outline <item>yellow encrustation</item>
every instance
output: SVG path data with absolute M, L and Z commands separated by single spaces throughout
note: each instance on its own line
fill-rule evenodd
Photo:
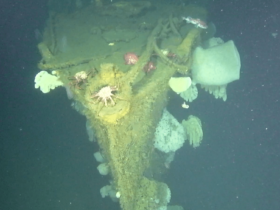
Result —
M 138 62 L 125 73 L 115 64 L 109 63 L 105 63 L 97 67 L 97 72 L 92 76 L 87 79 L 87 83 L 79 89 L 72 88 L 75 100 L 79 101 L 86 108 L 83 112 L 93 127 L 101 150 L 110 168 L 110 172 L 113 180 L 112 184 L 118 194 L 120 205 L 123 210 L 139 210 L 156 209 L 167 206 L 170 199 L 170 191 L 165 183 L 156 181 L 144 176 L 145 170 L 152 165 L 151 157 L 154 151 L 153 139 L 156 127 L 161 117 L 162 111 L 166 106 L 169 98 L 168 93 L 169 89 L 168 82 L 177 70 L 176 65 L 168 65 L 162 54 L 157 61 L 157 70 L 145 77 L 138 78 L 142 73 L 143 68 L 150 59 L 155 49 L 155 40 L 161 29 L 162 24 L 159 22 L 148 39 L 146 49 L 139 58 Z M 190 57 L 191 50 L 193 43 L 199 35 L 199 30 L 193 29 L 178 48 L 188 54 L 186 56 Z M 113 87 L 112 96 L 113 103 L 109 99 L 106 107 L 103 100 L 99 100 L 93 95 L 105 87 Z M 76 68 L 70 66 L 67 69 L 64 64 L 65 69 L 59 71 L 59 75 L 62 81 L 66 81 Z M 58 67 L 62 64 L 58 64 L 54 61 L 51 65 Z M 75 67 L 78 69 L 82 65 L 79 64 Z M 47 67 L 48 63 L 44 63 L 43 66 Z M 69 65 L 74 62 L 70 60 Z
M 200 40 L 200 34 L 202 30 L 203 29 L 195 28 L 194 28 L 190 30 L 190 31 L 177 48 L 176 52 L 179 57 L 181 57 L 182 60 L 185 64 L 186 68 L 185 70 L 181 70 L 180 68 L 179 72 L 183 74 L 186 74 L 190 68 L 192 63 L 191 54 L 192 51 L 197 45 Z
M 90 121 L 96 132 L 98 142 L 108 162 L 114 182 L 114 187 L 120 194 L 120 202 L 122 209 L 127 210 L 136 209 L 134 210 L 154 209 L 159 208 L 159 205 L 168 205 L 165 203 L 165 196 L 158 189 L 163 188 L 167 190 L 162 183 L 147 179 L 143 175 L 144 171 L 150 164 L 150 158 L 153 151 L 153 140 L 154 132 L 161 115 L 161 110 L 165 107 L 167 102 L 168 80 L 174 72 L 173 68 L 168 67 L 158 62 L 158 66 L 161 70 L 152 75 L 150 83 L 140 87 L 137 93 L 132 93 L 133 85 L 126 82 L 130 79 L 125 77 L 130 74 L 121 73 L 113 64 L 103 64 L 99 73 L 89 81 L 90 84 L 86 87 L 85 96 L 78 97 L 84 105 L 88 108 L 85 114 Z M 113 98 L 117 105 L 111 107 L 110 102 L 106 108 L 103 102 L 98 102 L 91 98 L 92 93 L 107 85 L 111 86 L 115 85 L 119 85 L 119 89 Z M 159 204 L 150 198 L 159 199 Z

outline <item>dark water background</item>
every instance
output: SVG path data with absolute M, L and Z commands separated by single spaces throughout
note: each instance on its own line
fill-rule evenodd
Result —
M 225 40 L 233 39 L 240 53 L 242 64 L 240 81 L 229 84 L 227 101 L 223 102 L 200 90 L 200 96 L 185 113 L 177 113 L 174 107 L 170 107 L 171 112 L 179 118 L 183 115 L 194 114 L 203 121 L 204 139 L 200 148 L 194 149 L 186 145 L 178 151 L 166 180 L 172 192 L 171 204 L 178 204 L 184 206 L 185 210 L 237 210 L 280 210 L 280 140 L 279 136 L 280 114 L 280 34 L 274 39 L 270 33 L 280 33 L 280 14 L 276 0 L 266 1 L 238 0 L 233 1 L 213 0 L 208 5 L 210 15 L 209 20 L 213 21 L 217 28 L 217 35 Z M 85 119 L 73 110 L 62 88 L 45 95 L 34 89 L 34 76 L 38 71 L 36 65 L 40 58 L 33 30 L 43 28 L 47 17 L 47 1 L 39 0 L 18 1 L 12 0 L 0 0 L 0 69 L 1 73 L 0 86 L 1 109 L 0 116 L 0 210 L 56 210 L 119 209 L 118 205 L 111 202 L 109 198 L 102 199 L 99 192 L 100 188 L 108 183 L 107 177 L 103 177 L 98 174 L 92 153 L 98 150 L 97 146 L 89 142 L 85 130 Z

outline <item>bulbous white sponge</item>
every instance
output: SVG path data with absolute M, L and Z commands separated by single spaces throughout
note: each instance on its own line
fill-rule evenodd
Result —
M 63 84 L 59 79 L 57 76 L 52 75 L 45 71 L 40 71 L 35 77 L 35 81 L 34 79 L 35 85 L 35 89 L 40 88 L 40 89 L 43 93 L 47 93 L 50 92 L 51 89 L 54 89 L 59 86 L 63 86 Z
M 184 142 L 186 138 L 186 134 L 184 130 L 184 128 L 172 115 L 165 109 L 164 109 L 162 117 L 156 129 L 154 143 L 155 148 L 165 153 L 174 152 L 183 146 Z

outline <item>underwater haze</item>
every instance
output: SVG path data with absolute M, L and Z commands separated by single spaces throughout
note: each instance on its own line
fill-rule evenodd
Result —
M 218 97 L 207 88 L 197 84 L 198 98 L 191 102 L 185 101 L 168 87 L 168 92 L 166 108 L 176 119 L 180 123 L 192 114 L 201 120 L 203 138 L 196 148 L 188 142 L 191 137 L 177 150 L 172 163 L 167 161 L 167 154 L 152 145 L 149 151 L 158 167 L 151 167 L 140 174 L 146 179 L 166 184 L 172 193 L 170 203 L 155 199 L 154 206 L 149 209 L 222 210 L 280 210 L 280 142 L 279 138 L 280 106 L 280 14 L 277 0 L 266 1 L 238 0 L 233 1 L 211 0 L 152 0 L 145 4 L 130 0 L 60 0 L 0 0 L 0 68 L 2 75 L 0 82 L 1 97 L 0 128 L 0 164 L 1 176 L 0 209 L 11 210 L 88 210 L 92 209 L 113 210 L 125 209 L 124 193 L 118 191 L 116 173 L 111 169 L 109 176 L 101 175 L 99 164 L 94 157 L 95 152 L 104 151 L 98 132 L 86 121 L 91 115 L 80 101 L 84 102 L 79 94 L 91 94 L 93 111 L 99 105 L 103 110 L 127 102 L 128 94 L 124 95 L 124 86 L 110 86 L 113 96 L 102 99 L 97 91 L 88 91 L 88 87 L 94 87 L 91 83 L 101 71 L 102 63 L 115 63 L 122 71 L 115 70 L 115 74 L 124 75 L 133 70 L 134 66 L 124 62 L 142 61 L 141 54 L 145 52 L 149 37 L 161 17 L 167 22 L 173 20 L 178 33 L 175 37 L 167 33 L 154 39 L 159 46 L 170 51 L 166 59 L 166 69 L 179 66 L 188 66 L 188 76 L 193 77 L 194 67 L 189 67 L 192 58 L 183 62 L 175 48 L 165 47 L 178 42 L 179 46 L 186 34 L 193 30 L 201 30 L 203 34 L 190 47 L 191 52 L 209 38 L 218 37 L 225 41 L 233 40 L 240 57 L 241 65 L 239 78 L 225 85 L 226 93 Z M 163 73 L 159 55 L 154 50 L 149 61 L 155 66 L 143 65 L 139 82 L 133 87 L 132 94 L 140 93 L 141 85 L 153 84 Z M 64 84 L 45 94 L 34 87 L 34 78 L 39 71 L 46 71 L 53 76 L 52 71 L 60 72 L 66 71 L 60 69 L 67 69 L 67 73 L 61 73 Z M 77 80 L 74 73 L 80 66 L 94 63 L 85 80 Z M 113 195 L 103 198 L 100 189 L 107 185 L 113 186 Z M 47 43 L 50 54 L 47 59 L 44 49 L 40 48 L 40 43 Z M 117 127 L 119 122 L 124 122 L 120 116 L 111 126 L 109 119 L 104 124 L 110 124 L 110 128 Z M 182 21 L 182 17 L 191 17 L 199 22 Z M 161 113 L 155 99 L 153 111 Z M 178 77 L 185 76 L 179 69 L 173 76 Z M 155 130 L 152 122 L 142 125 Z M 133 57 L 126 60 L 125 54 L 133 52 Z M 201 28 L 200 21 L 207 24 L 208 29 Z M 148 99 L 144 96 L 139 102 L 145 104 Z M 67 98 L 65 86 L 68 92 L 75 100 Z M 105 164 L 112 166 L 112 162 L 105 158 Z M 53 20 L 59 27 L 52 29 Z M 163 208 L 158 208 L 157 203 L 164 203 Z M 131 103 L 130 111 L 134 111 L 133 105 L 138 103 Z M 189 108 L 182 107 L 184 101 Z M 98 86 L 100 91 L 106 86 Z M 137 205 L 134 209 L 144 209 Z M 98 69 L 93 73 L 89 73 L 93 69 Z M 167 162 L 158 162 L 165 158 Z

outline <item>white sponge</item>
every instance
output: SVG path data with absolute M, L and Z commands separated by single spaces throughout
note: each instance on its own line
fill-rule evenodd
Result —
M 40 89 L 43 93 L 47 93 L 50 92 L 51 89 L 54 89 L 59 86 L 63 86 L 63 84 L 59 79 L 57 76 L 52 75 L 45 71 L 40 71 L 36 76 L 34 81 L 35 83 L 35 89 L 40 88 Z
M 191 78 L 189 77 L 171 77 L 169 81 L 169 85 L 173 91 L 177 93 L 178 94 L 185 91 L 191 86 L 192 82 Z
M 228 41 L 229 42 L 205 49 L 198 47 L 195 50 L 193 54 L 192 75 L 193 81 L 199 84 L 207 86 L 218 86 L 225 85 L 229 83 L 239 79 L 240 75 L 240 70 L 241 66 L 239 53 L 233 41 L 232 40 Z
M 108 164 L 104 163 L 100 163 L 102 164 L 99 164 L 97 168 L 100 174 L 103 175 L 108 175 L 109 171 L 109 167 Z
M 154 145 L 157 149 L 165 153 L 174 152 L 183 146 L 184 142 L 186 138 L 186 134 L 182 125 L 165 109 L 163 112 L 162 118 L 157 126 L 155 134 Z
M 117 196 L 121 195 L 119 194 L 121 193 L 117 192 L 116 191 L 111 185 L 107 185 L 103 187 L 100 190 L 100 191 L 102 198 L 106 198 L 104 197 L 108 196 L 114 201 L 118 201 L 118 197 Z
M 105 160 L 102 154 L 98 151 L 99 152 L 95 152 L 94 154 L 94 158 L 95 156 L 96 161 L 101 163 L 105 162 Z

